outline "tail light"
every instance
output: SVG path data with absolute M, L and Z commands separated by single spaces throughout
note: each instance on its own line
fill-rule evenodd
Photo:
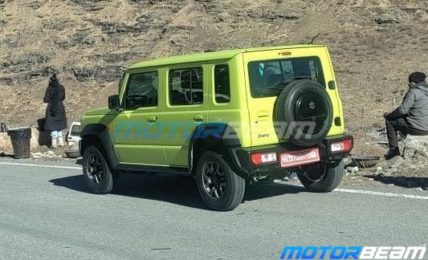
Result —
M 353 147 L 353 140 L 351 139 L 346 139 L 341 141 L 333 143 L 332 142 L 330 149 L 332 153 L 347 153 L 351 151 Z
M 251 154 L 251 160 L 253 164 L 257 166 L 260 165 L 264 164 L 269 163 L 277 162 L 277 153 L 255 153 Z

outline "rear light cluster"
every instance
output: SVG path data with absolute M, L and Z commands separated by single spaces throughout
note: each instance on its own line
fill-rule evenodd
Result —
M 269 152 L 265 153 L 255 153 L 251 154 L 251 161 L 253 165 L 258 166 L 265 164 L 269 164 L 273 163 L 278 162 L 278 154 L 275 152 Z M 330 150 L 332 154 L 345 153 L 349 153 L 353 148 L 353 139 L 346 139 L 344 140 L 338 141 L 330 144 Z
M 347 139 L 339 142 L 332 143 L 330 149 L 332 153 L 346 153 L 351 151 L 353 147 L 353 140 L 351 139 Z
M 277 162 L 277 153 L 273 152 L 275 153 L 257 153 L 251 154 L 251 160 L 254 165 L 261 165 L 263 164 Z

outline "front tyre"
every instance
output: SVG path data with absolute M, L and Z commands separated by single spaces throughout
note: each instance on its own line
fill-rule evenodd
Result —
M 338 187 L 343 177 L 344 173 L 344 165 L 343 160 L 332 163 L 322 163 L 305 167 L 297 174 L 299 179 L 305 188 L 310 191 L 315 192 L 329 192 L 333 190 Z
M 229 211 L 234 209 L 242 202 L 245 191 L 245 180 L 237 175 L 229 166 L 222 156 L 214 152 L 208 151 L 203 153 L 198 162 L 196 173 L 196 181 L 199 193 L 205 204 L 211 209 L 219 211 Z
M 110 193 L 113 189 L 114 183 L 117 179 L 117 174 L 113 174 L 105 157 L 98 147 L 92 145 L 87 147 L 83 155 L 83 169 L 84 181 L 89 190 L 93 193 L 100 194 L 105 194 Z

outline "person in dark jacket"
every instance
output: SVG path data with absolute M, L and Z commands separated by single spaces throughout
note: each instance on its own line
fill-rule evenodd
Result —
M 428 85 L 426 81 L 426 74 L 419 72 L 414 72 L 409 77 L 409 89 L 405 96 L 401 105 L 391 113 L 386 113 L 384 114 L 389 145 L 389 151 L 385 154 L 385 158 L 388 160 L 396 156 L 400 155 L 398 144 L 397 131 L 400 131 L 404 135 L 410 134 L 413 135 L 428 135 Z
M 52 139 L 52 148 L 56 148 L 58 146 L 64 146 L 64 142 L 62 130 L 67 128 L 67 122 L 65 110 L 63 103 L 65 96 L 65 90 L 63 86 L 59 82 L 55 73 L 50 78 L 43 101 L 48 104 L 46 111 L 44 130 L 49 131 Z

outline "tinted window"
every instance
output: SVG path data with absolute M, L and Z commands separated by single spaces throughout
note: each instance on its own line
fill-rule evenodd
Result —
M 170 105 L 182 105 L 203 104 L 203 72 L 202 68 L 198 67 L 196 68 L 191 68 L 171 70 L 169 73 L 169 77 Z
M 284 87 L 286 85 L 294 80 L 305 79 L 309 79 L 317 82 L 324 86 L 325 84 L 322 68 L 319 58 L 315 57 L 309 57 L 305 58 L 301 58 L 277 60 L 273 60 L 250 62 L 248 66 L 250 81 L 251 93 L 253 97 L 266 97 L 277 96 Z
M 214 70 L 215 78 L 214 82 L 215 86 L 215 99 L 217 103 L 228 103 L 230 100 L 230 83 L 229 70 L 229 66 L 227 65 L 217 65 Z
M 141 107 L 150 107 L 157 106 L 158 102 L 158 72 L 146 72 L 144 73 L 131 74 L 129 79 L 125 97 L 125 107 L 128 109 L 135 109 Z

